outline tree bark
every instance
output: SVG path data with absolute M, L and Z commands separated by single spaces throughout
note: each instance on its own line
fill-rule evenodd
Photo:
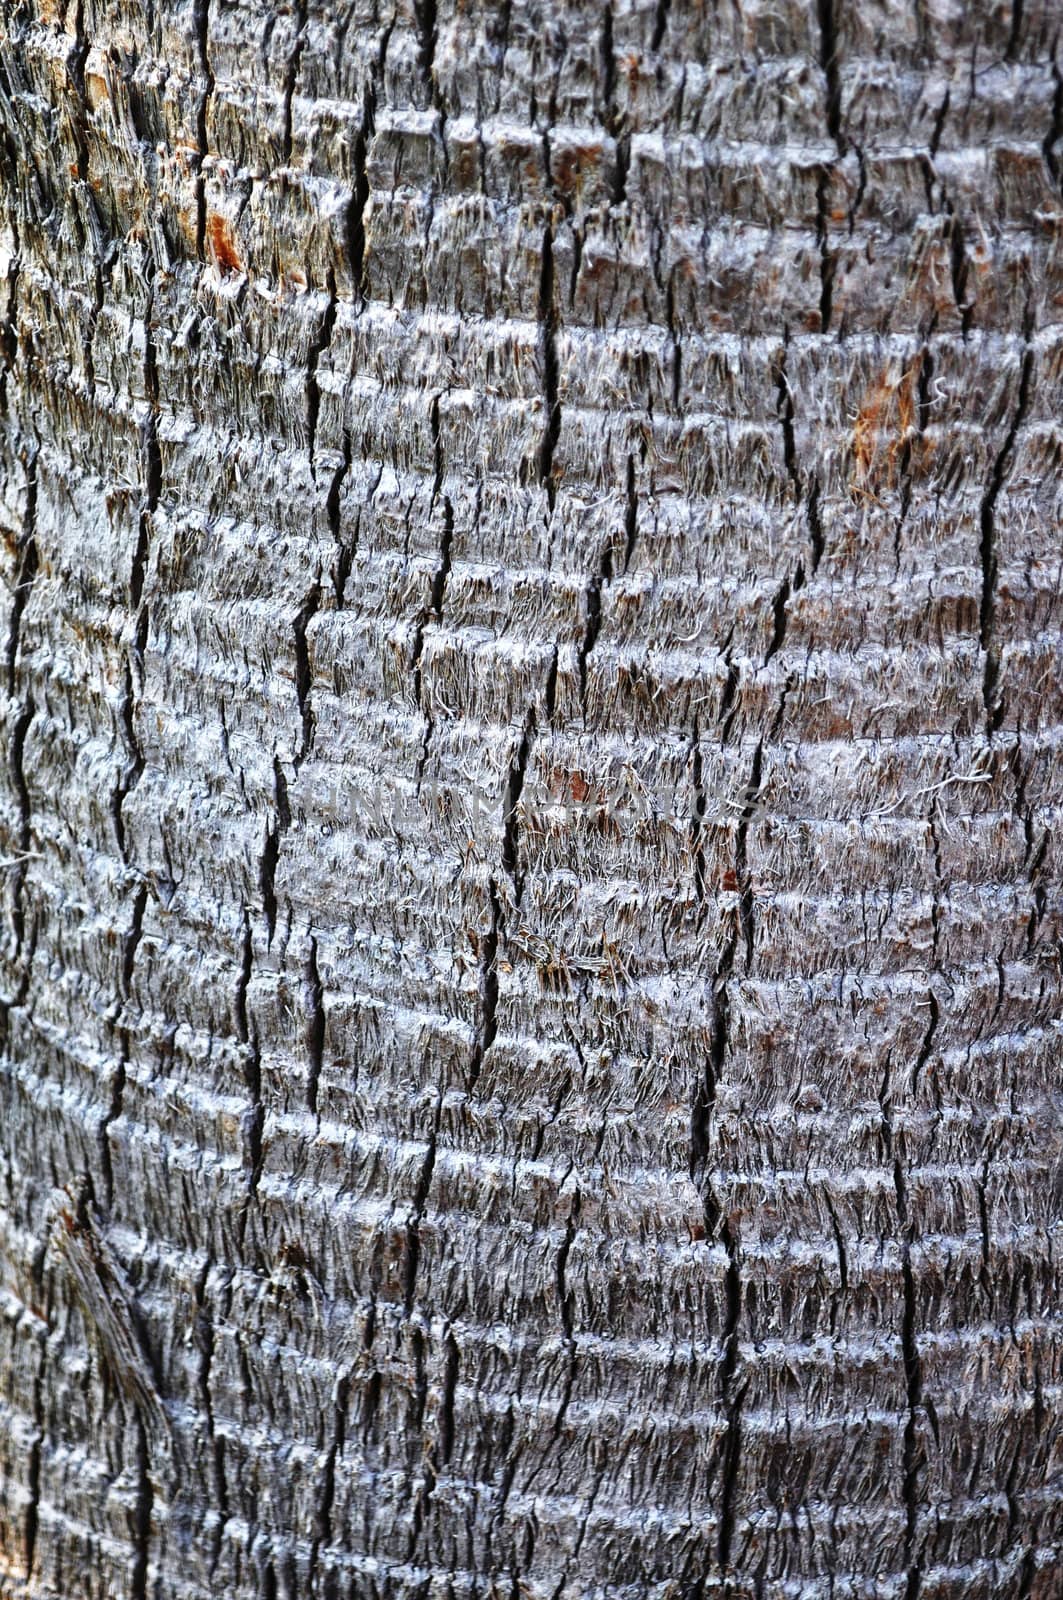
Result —
M 491 3 L 7 0 L 0 2 L 0 520 L 4 610 L 0 1012 L 0 1594 L 41 1600 L 327 1597 L 734 1600 L 1049 1600 L 1063 1589 L 1061 1350 L 1060 478 L 1063 99 L 1058 1 L 742 0 Z

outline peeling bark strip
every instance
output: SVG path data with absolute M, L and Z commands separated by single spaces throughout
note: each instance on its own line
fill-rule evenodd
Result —
M 94 1220 L 89 1200 L 69 1189 L 58 1195 L 53 1245 L 92 1331 L 98 1336 L 100 1351 L 120 1388 L 135 1405 L 144 1433 L 155 1448 L 169 1450 L 172 1435 L 171 1422 L 161 1400 L 150 1357 L 146 1352 L 134 1295 L 118 1262 Z
M 0 0 L 0 1243 L 0 1589 L 21 1600 L 178 1600 L 856 1600 L 1054 1600 L 1063 1590 L 1063 1403 L 1060 1396 L 1063 940 L 1059 509 L 1063 68 L 1051 4 L 857 5 L 856 0 L 350 5 Z

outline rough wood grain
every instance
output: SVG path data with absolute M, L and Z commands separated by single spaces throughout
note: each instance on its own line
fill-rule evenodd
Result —
M 0 1591 L 7 1600 L 529 1596 L 533 1600 L 1049 1600 L 1063 1590 L 1061 941 L 1063 94 L 1059 0 L 719 0 L 251 4 L 248 0 L 1 0 L 0 15 L 0 556 L 3 572 L 0 1033 Z

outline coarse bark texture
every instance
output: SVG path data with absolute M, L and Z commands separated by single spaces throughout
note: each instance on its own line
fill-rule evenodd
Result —
M 0 1009 L 0 1588 L 5 1600 L 204 1600 L 208 1597 L 990 1600 L 1063 1594 L 1060 753 L 1063 84 L 1059 0 L 614 0 L 354 0 L 2 0 L 0 7 L 0 520 L 4 615 Z

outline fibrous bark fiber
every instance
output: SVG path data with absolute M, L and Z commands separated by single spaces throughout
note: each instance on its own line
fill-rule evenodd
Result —
M 1052 1600 L 1063 1592 L 1061 935 L 1063 122 L 1059 0 L 614 0 L 352 0 L 3 0 L 0 4 L 0 920 L 0 1592 L 6 1600 L 487 1600 Z

